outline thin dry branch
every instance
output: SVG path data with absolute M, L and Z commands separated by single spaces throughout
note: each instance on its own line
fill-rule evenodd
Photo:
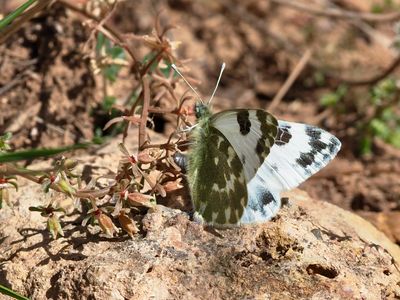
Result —
M 342 77 L 336 77 L 336 79 L 338 79 L 344 83 L 355 86 L 368 85 L 372 85 L 382 80 L 389 75 L 396 69 L 400 66 L 400 56 L 399 54 L 387 68 L 386 68 L 380 73 L 376 75 L 369 78 L 359 79 L 354 79 Z M 335 78 L 335 76 L 333 76 L 327 75 L 333 78 Z
M 139 127 L 139 149 L 141 150 L 143 146 L 147 141 L 146 140 L 146 125 L 148 116 L 150 101 L 150 90 L 149 81 L 146 75 L 142 78 L 143 94 L 143 104 L 142 108 L 141 119 Z
M 312 54 L 312 50 L 308 48 L 289 76 L 278 92 L 275 96 L 272 101 L 268 107 L 268 111 L 272 112 L 278 105 L 282 99 L 286 94 L 295 81 L 310 59 Z
M 251 25 L 256 29 L 263 33 L 263 35 L 270 37 L 274 41 L 278 47 L 283 49 L 294 55 L 301 57 L 302 55 L 299 50 L 292 42 L 269 30 L 264 21 L 249 12 L 239 4 L 237 5 L 232 5 L 229 1 L 223 0 L 221 4 L 234 18 L 235 20 L 239 19 Z M 394 59 L 392 63 L 380 73 L 369 78 L 355 79 L 346 77 L 336 73 L 336 72 L 327 70 L 321 66 L 319 62 L 311 57 L 308 62 L 309 65 L 318 70 L 323 70 L 324 74 L 333 81 L 334 85 L 343 83 L 349 85 L 359 86 L 364 85 L 371 85 L 381 80 L 390 74 L 400 66 L 400 55 Z M 280 1 L 278 0 L 270 0 L 273 1 Z
M 356 12 L 344 10 L 336 8 L 328 8 L 326 7 L 322 8 L 318 8 L 309 4 L 302 3 L 298 1 L 288 0 L 269 0 L 272 2 L 280 5 L 284 5 L 290 8 L 317 15 L 336 18 L 345 19 L 361 20 L 371 22 L 392 22 L 400 20 L 400 12 L 394 12 L 383 14 L 379 14 L 364 12 Z

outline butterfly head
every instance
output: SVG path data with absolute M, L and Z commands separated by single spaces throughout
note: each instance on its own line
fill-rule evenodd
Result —
M 206 103 L 205 103 L 197 92 L 185 78 L 180 72 L 176 66 L 176 65 L 172 64 L 171 66 L 182 78 L 190 88 L 196 95 L 200 101 L 201 102 L 196 102 L 194 112 L 195 110 L 195 115 L 197 119 L 207 118 L 205 117 L 211 116 L 210 108 L 210 104 L 214 96 L 218 86 L 221 79 L 222 74 L 225 68 L 225 63 L 223 63 L 221 67 L 220 73 L 215 87 L 213 92 L 208 102 Z
M 195 107 L 194 109 L 196 118 L 199 119 L 203 118 L 211 114 L 210 110 L 208 105 L 200 102 L 196 102 Z

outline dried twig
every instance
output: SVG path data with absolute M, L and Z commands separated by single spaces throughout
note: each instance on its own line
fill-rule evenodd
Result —
M 272 112 L 278 105 L 282 99 L 286 94 L 295 81 L 310 59 L 312 54 L 312 50 L 308 49 L 304 54 L 291 73 L 287 79 L 273 99 L 269 106 L 268 107 L 268 111 Z
M 272 2 L 280 5 L 284 5 L 291 8 L 309 13 L 316 15 L 324 16 L 343 19 L 351 19 L 362 20 L 370 22 L 392 22 L 400 20 L 400 12 L 395 12 L 383 14 L 379 14 L 362 12 L 355 12 L 334 8 L 329 8 L 325 7 L 323 8 L 319 8 L 312 6 L 308 3 L 302 3 L 298 1 L 288 0 L 269 0 Z
M 142 79 L 143 91 L 143 104 L 142 108 L 141 119 L 139 127 L 139 149 L 142 149 L 143 145 L 147 142 L 146 139 L 146 125 L 148 116 L 148 112 L 150 101 L 150 90 L 148 78 L 145 75 Z
M 238 18 L 243 21 L 250 24 L 265 35 L 270 37 L 276 43 L 278 47 L 282 48 L 294 55 L 301 57 L 302 55 L 296 46 L 288 40 L 277 34 L 269 30 L 263 21 L 249 12 L 239 4 L 237 5 L 233 5 L 229 2 L 225 1 L 221 1 L 221 5 L 230 13 L 235 17 L 235 21 Z M 319 62 L 311 57 L 308 62 L 309 65 L 318 70 L 324 69 L 324 73 L 327 77 L 332 79 L 334 86 L 343 83 L 349 85 L 353 85 L 357 86 L 374 84 L 384 78 L 395 70 L 400 64 L 400 55 L 384 70 L 378 74 L 368 78 L 356 79 L 345 77 L 332 71 L 322 68 Z M 270 0 L 274 2 L 279 0 Z
M 389 66 L 380 73 L 376 75 L 369 78 L 359 79 L 355 79 L 343 77 L 335 77 L 335 75 L 329 74 L 328 75 L 328 76 L 341 81 L 341 82 L 346 84 L 355 86 L 368 85 L 372 85 L 378 82 L 383 79 L 389 75 L 396 69 L 400 66 L 400 55 L 398 55 Z

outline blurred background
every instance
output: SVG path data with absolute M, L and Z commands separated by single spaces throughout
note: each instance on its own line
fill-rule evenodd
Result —
M 157 68 L 168 71 L 172 62 L 177 63 L 205 98 L 210 95 L 215 84 L 222 62 L 227 65 L 214 101 L 215 111 L 228 108 L 253 107 L 266 109 L 281 119 L 317 125 L 335 134 L 342 142 L 342 150 L 332 163 L 301 186 L 314 198 L 331 202 L 347 210 L 351 210 L 373 222 L 395 242 L 400 244 L 400 86 L 399 76 L 400 54 L 400 0 L 315 0 L 311 1 L 273 0 L 210 1 L 178 0 L 162 1 L 62 0 L 56 1 L 36 1 L 39 8 L 11 31 L 6 28 L 0 32 L 0 135 L 9 132 L 13 133 L 11 144 L 13 149 L 60 146 L 107 135 L 116 135 L 122 131 L 116 127 L 106 131 L 101 130 L 109 120 L 122 115 L 137 95 L 138 75 L 135 68 L 161 55 Z M 176 127 L 167 114 L 151 114 L 151 128 L 167 137 Z M 28 1 L 4 0 L 0 2 L 0 13 L 3 17 Z M 162 95 L 157 94 L 159 100 L 155 105 L 164 109 Z

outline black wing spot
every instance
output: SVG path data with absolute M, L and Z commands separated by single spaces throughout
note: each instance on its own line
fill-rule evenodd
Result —
M 267 213 L 264 206 L 268 205 L 271 203 L 276 202 L 276 201 L 272 193 L 267 190 L 259 190 L 257 194 L 257 198 L 259 201 L 250 205 L 251 209 L 262 212 L 262 214 L 266 215 Z
M 237 121 L 239 125 L 241 134 L 243 135 L 247 135 L 250 131 L 251 125 L 251 123 L 249 119 L 249 111 L 245 110 L 241 110 L 243 111 L 238 112 L 237 117 Z
M 309 143 L 309 144 L 312 148 L 313 149 L 318 150 L 316 151 L 321 151 L 328 147 L 327 144 L 321 141 L 316 139 L 317 140 L 311 140 Z
M 256 151 L 258 155 L 259 153 L 259 155 L 263 153 L 264 151 L 265 145 L 264 147 L 263 143 L 261 139 L 259 139 L 256 146 Z
M 300 158 L 296 159 L 296 162 L 301 166 L 306 169 L 308 166 L 312 165 L 315 161 L 315 157 L 317 153 L 317 151 L 313 149 L 309 152 L 306 153 L 302 152 L 301 151 Z
M 331 137 L 330 139 L 330 143 L 328 149 L 331 154 L 333 154 L 337 152 L 337 147 L 338 149 L 339 143 L 338 141 L 335 137 Z
M 275 144 L 279 146 L 282 146 L 288 143 L 292 137 L 292 136 L 289 131 L 290 127 L 291 126 L 286 126 L 284 127 L 278 127 L 278 130 L 275 141 Z
M 313 140 L 317 140 L 321 139 L 321 137 L 322 133 L 320 129 L 312 126 L 306 126 L 306 127 L 305 131 L 308 136 Z

